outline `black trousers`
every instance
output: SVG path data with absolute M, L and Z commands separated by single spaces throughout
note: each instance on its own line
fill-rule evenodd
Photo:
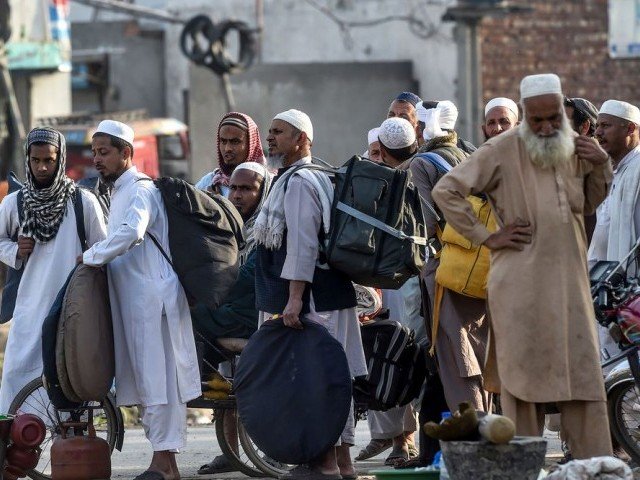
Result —
M 449 410 L 445 399 L 444 392 L 440 378 L 437 373 L 428 373 L 426 381 L 423 396 L 419 413 L 419 441 L 420 447 L 419 458 L 422 465 L 430 465 L 433 461 L 435 455 L 440 449 L 439 441 L 425 435 L 422 426 L 426 423 L 430 421 L 437 423 L 441 422 L 441 413 Z

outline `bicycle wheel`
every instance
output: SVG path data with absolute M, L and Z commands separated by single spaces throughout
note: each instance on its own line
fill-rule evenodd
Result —
M 238 422 L 238 430 L 240 441 L 242 448 L 255 466 L 264 474 L 271 477 L 278 478 L 286 473 L 290 470 L 296 466 L 294 465 L 284 464 L 275 460 L 271 459 L 259 449 L 259 447 L 255 444 L 242 424 L 242 422 Z
M 252 477 L 259 477 L 263 476 L 263 471 L 256 468 L 245 450 L 239 445 L 239 434 L 240 422 L 237 421 L 237 416 L 236 409 L 216 409 L 214 413 L 216 429 L 216 435 L 218 442 L 223 454 L 228 458 L 230 462 L 237 470 L 246 475 Z
M 615 438 L 636 464 L 640 462 L 640 397 L 633 378 L 628 378 L 610 391 L 608 395 L 608 412 L 612 432 Z
M 34 480 L 51 480 L 51 461 L 50 452 L 53 441 L 60 432 L 56 415 L 55 408 L 51 403 L 42 382 L 41 378 L 37 378 L 26 385 L 14 399 L 9 408 L 9 414 L 30 413 L 39 416 L 45 423 L 47 434 L 41 446 L 42 452 L 39 462 L 35 469 L 28 472 L 28 476 Z M 97 436 L 105 439 L 109 444 L 111 451 L 115 448 L 117 437 L 117 419 L 115 407 L 109 400 L 104 400 L 102 407 L 93 411 L 93 421 Z M 86 409 L 80 416 L 80 421 L 86 421 L 87 415 Z M 98 402 L 89 402 L 89 405 L 98 405 Z

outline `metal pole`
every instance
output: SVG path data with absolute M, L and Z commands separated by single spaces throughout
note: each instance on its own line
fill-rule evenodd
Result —
M 184 24 L 186 22 L 175 14 L 161 10 L 125 3 L 119 0 L 72 0 L 78 3 L 85 5 L 121 13 L 129 14 L 135 17 L 143 17 L 166 22 L 178 24 Z
M 480 145 L 483 141 L 480 134 L 481 130 L 480 126 L 483 120 L 483 95 L 481 57 L 481 53 L 478 28 L 480 19 L 476 19 L 468 22 L 470 61 L 469 65 L 470 67 L 471 85 L 470 94 L 470 109 L 469 126 L 471 130 L 469 136 L 476 145 Z
M 256 0 L 255 6 L 256 12 L 256 25 L 258 32 L 257 53 L 258 63 L 262 63 L 263 36 L 264 28 L 264 4 L 263 0 Z
M 230 112 L 235 111 L 235 103 L 229 74 L 225 72 L 220 78 L 223 85 L 225 96 L 226 103 L 227 107 L 227 111 Z
M 473 77 L 470 66 L 471 62 L 470 30 L 469 25 L 465 22 L 459 22 L 455 28 L 458 46 L 458 94 L 460 118 L 458 132 L 466 139 L 471 139 L 473 135 L 472 127 L 473 123 Z

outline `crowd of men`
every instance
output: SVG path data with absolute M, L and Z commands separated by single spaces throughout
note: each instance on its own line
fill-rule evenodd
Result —
M 398 466 L 429 465 L 439 446 L 429 438 L 414 439 L 417 426 L 466 401 L 482 412 L 492 410 L 492 393 L 500 393 L 502 411 L 514 421 L 519 435 L 541 435 L 548 403 L 559 410 L 562 435 L 575 459 L 612 454 L 600 357 L 600 346 L 590 297 L 587 266 L 599 260 L 619 260 L 627 254 L 640 232 L 640 109 L 623 101 L 608 100 L 598 109 L 586 99 L 565 97 L 556 74 L 525 76 L 520 85 L 520 105 L 506 97 L 487 102 L 482 130 L 487 141 L 477 148 L 456 133 L 457 109 L 451 101 L 427 101 L 405 91 L 391 101 L 387 119 L 363 136 L 368 145 L 364 157 L 392 168 L 409 170 L 422 198 L 427 235 L 433 239 L 443 219 L 474 244 L 492 250 L 487 299 L 473 298 L 445 288 L 438 299 L 438 321 L 433 323 L 438 257 L 429 257 L 423 272 L 398 290 L 383 290 L 381 300 L 393 319 L 409 326 L 430 348 L 436 367 L 428 377 L 420 403 L 368 414 L 371 442 L 355 457 L 360 461 L 392 448 L 386 463 Z M 76 186 L 65 174 L 65 137 L 51 128 L 36 128 L 28 134 L 25 152 L 26 181 L 20 193 L 9 194 L 0 205 L 0 260 L 12 268 L 24 267 L 5 356 L 0 395 L 0 411 L 6 411 L 18 391 L 42 372 L 38 331 L 65 278 L 78 262 L 97 267 L 107 265 L 116 354 L 117 405 L 139 405 L 145 433 L 154 451 L 150 466 L 137 480 L 179 479 L 174 453 L 185 447 L 186 403 L 202 394 L 193 329 L 208 338 L 249 337 L 262 323 L 281 316 L 286 327 L 302 329 L 302 319 L 319 323 L 343 346 L 353 378 L 367 374 L 353 284 L 341 273 L 319 265 L 320 237 L 329 232 L 333 187 L 326 172 L 298 167 L 312 163 L 313 125 L 309 115 L 293 108 L 275 115 L 269 127 L 265 157 L 257 124 L 246 113 L 230 112 L 221 119 L 216 132 L 217 168 L 195 184 L 198 188 L 227 196 L 243 216 L 246 244 L 239 253 L 240 274 L 227 300 L 218 308 L 190 307 L 177 275 L 152 239 L 169 252 L 167 215 L 158 189 L 134 165 L 134 132 L 125 124 L 107 119 L 98 125 L 92 140 L 93 162 L 102 182 L 110 186 L 110 210 L 106 219 L 94 195 Z M 354 445 L 354 420 L 351 414 L 335 447 L 306 465 L 296 467 L 286 477 L 329 480 L 357 478 L 349 447 Z M 498 229 L 490 232 L 478 219 L 466 197 L 477 194 L 489 200 Z M 85 252 L 78 239 L 73 204 L 82 201 L 88 246 Z M 230 461 L 221 455 L 199 469 L 202 474 L 231 471 Z

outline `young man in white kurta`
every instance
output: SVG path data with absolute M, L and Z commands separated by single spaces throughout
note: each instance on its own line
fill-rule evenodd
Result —
M 18 257 L 18 243 L 11 238 L 15 231 L 19 231 L 19 236 L 23 234 L 18 218 L 18 192 L 14 192 L 5 197 L 0 206 L 0 260 L 8 266 L 15 269 L 25 267 L 17 293 L 13 317 L 6 347 L 0 389 L 0 412 L 8 412 L 10 404 L 21 389 L 31 381 L 41 376 L 43 367 L 41 340 L 42 325 L 56 297 L 76 263 L 75 259 L 82 251 L 77 229 L 73 199 L 67 200 L 66 211 L 55 237 L 46 242 L 36 241 L 27 259 L 23 260 Z M 99 204 L 95 196 L 89 192 L 81 190 L 77 194 L 83 203 L 84 222 L 87 242 L 90 245 L 104 238 L 106 229 Z M 64 161 L 59 157 L 59 168 L 64 169 Z
M 185 294 L 176 274 L 158 248 L 150 239 L 150 233 L 157 239 L 165 251 L 169 252 L 167 216 L 160 193 L 152 182 L 132 165 L 129 157 L 124 172 L 111 173 L 97 158 L 101 147 L 96 145 L 100 135 L 131 131 L 117 121 L 100 125 L 94 137 L 94 162 L 103 176 L 116 177 L 113 186 L 107 238 L 85 252 L 82 259 L 83 263 L 96 267 L 108 264 L 109 284 L 113 323 L 116 360 L 116 397 L 118 405 L 141 405 L 143 427 L 155 453 L 176 451 L 185 445 L 186 425 L 186 402 L 201 395 L 200 379 L 189 308 Z M 176 470 L 169 478 L 177 477 L 177 466 Z

